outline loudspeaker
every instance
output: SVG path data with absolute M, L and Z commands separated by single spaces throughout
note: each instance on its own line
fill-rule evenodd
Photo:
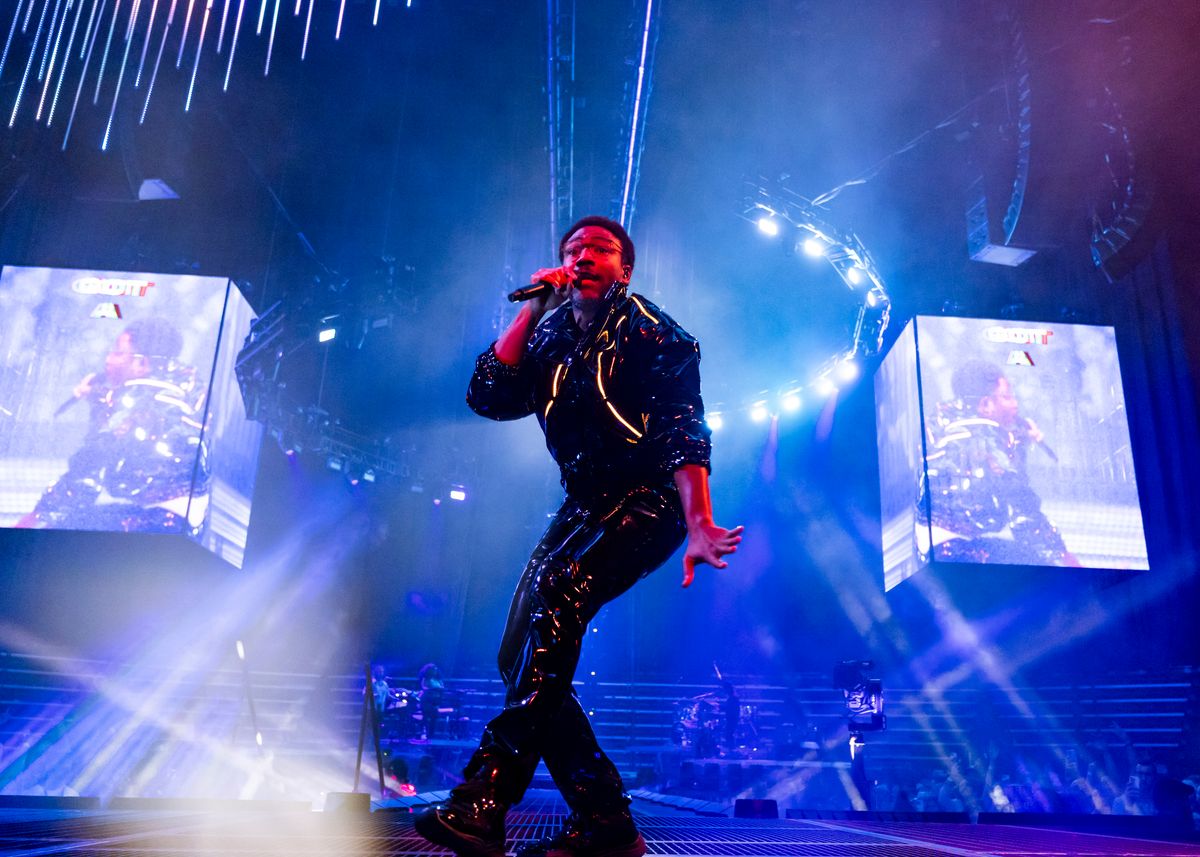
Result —
M 734 808 L 734 818 L 775 819 L 779 818 L 777 801 L 772 799 L 737 799 Z
M 327 794 L 324 811 L 329 812 L 349 814 L 370 814 L 370 793 L 360 792 L 331 792 Z

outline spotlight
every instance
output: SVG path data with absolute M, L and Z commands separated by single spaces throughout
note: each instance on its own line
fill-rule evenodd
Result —
M 838 376 L 842 381 L 849 382 L 856 380 L 859 375 L 859 368 L 857 363 L 852 360 L 848 360 L 839 365 L 838 370 Z
M 814 385 L 816 391 L 819 395 L 826 396 L 831 395 L 837 391 L 836 385 L 827 377 L 823 376 Z
M 452 500 L 460 502 L 465 501 L 467 496 L 465 490 L 462 486 L 454 486 L 450 489 L 448 497 Z
M 343 470 L 344 464 L 343 460 L 337 456 L 329 456 L 326 463 L 329 470 L 339 472 Z
M 707 426 L 713 431 L 719 430 L 723 425 L 723 419 L 720 413 L 715 412 L 707 415 L 705 419 Z
M 336 328 L 325 328 L 320 331 L 318 335 L 318 342 L 323 343 L 333 340 L 336 335 Z
M 866 297 L 866 302 L 868 306 L 872 308 L 876 306 L 878 302 L 878 300 L 874 291 L 869 291 Z
M 783 396 L 781 403 L 782 409 L 786 412 L 793 413 L 799 410 L 802 404 L 801 396 L 794 391 Z
M 814 238 L 809 238 L 803 241 L 803 249 L 806 254 L 813 257 L 819 257 L 823 255 L 825 251 L 825 247 L 821 242 Z
M 374 483 L 376 480 L 376 475 L 373 469 L 368 468 L 364 471 L 363 476 L 363 480 L 369 483 Z
M 755 422 L 764 422 L 769 416 L 769 411 L 765 401 L 758 401 L 751 406 L 750 413 L 750 418 Z
M 757 224 L 758 229 L 764 234 L 771 237 L 779 236 L 779 227 L 778 222 L 768 216 L 764 215 L 758 219 Z
M 847 269 L 847 278 L 849 282 L 856 285 L 862 283 L 862 274 L 861 269 L 856 266 Z

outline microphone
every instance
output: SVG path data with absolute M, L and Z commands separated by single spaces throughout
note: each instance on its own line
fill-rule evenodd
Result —
M 82 397 L 77 397 L 73 395 L 66 400 L 58 407 L 54 413 L 54 417 L 56 418 L 64 413 L 73 406 L 76 402 L 80 401 Z
M 1044 452 L 1055 462 L 1059 462 L 1059 458 L 1051 447 L 1047 444 L 1043 441 L 1035 441 L 1036 445 Z
M 1045 442 L 1044 438 L 1035 439 L 1030 436 L 1030 440 L 1046 454 L 1050 458 L 1058 464 L 1059 458 L 1053 449 Z M 1028 428 L 1031 432 L 1037 427 L 1027 416 L 1024 420 Z
M 541 297 L 549 294 L 554 291 L 555 286 L 551 283 L 545 280 L 541 280 L 528 286 L 523 287 L 512 292 L 507 297 L 510 302 L 522 302 Z
M 80 396 L 73 395 L 67 399 L 58 407 L 54 413 L 54 418 L 59 417 L 68 410 L 76 403 L 88 397 L 88 395 Z M 89 376 L 85 376 L 90 382 L 95 380 L 102 375 L 103 369 L 99 372 L 93 372 Z

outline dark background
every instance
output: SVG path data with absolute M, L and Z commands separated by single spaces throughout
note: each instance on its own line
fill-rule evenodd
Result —
M 693 589 L 681 592 L 676 559 L 601 615 L 584 667 L 622 676 L 710 678 L 713 661 L 734 675 L 827 671 L 839 657 L 875 658 L 889 673 L 1011 675 L 1197 663 L 1196 500 L 1195 362 L 1200 344 L 1196 55 L 1200 9 L 1190 2 L 669 2 L 661 6 L 632 236 L 639 246 L 634 285 L 700 338 L 706 401 L 727 416 L 715 440 L 712 495 L 720 524 L 746 524 L 746 541 L 726 572 L 703 569 Z M 384 3 L 379 28 L 370 28 L 370 6 L 350 2 L 341 41 L 332 39 L 332 7 L 318 11 L 306 61 L 298 61 L 303 19 L 282 11 L 270 75 L 261 75 L 266 45 L 246 20 L 229 92 L 220 91 L 224 61 L 203 59 L 191 112 L 181 111 L 189 70 L 164 66 L 146 123 L 138 125 L 139 98 L 121 102 L 108 152 L 99 148 L 108 109 L 82 104 L 69 142 L 25 116 L 0 133 L 0 262 L 234 276 L 259 312 L 281 299 L 318 311 L 360 305 L 391 289 L 396 323 L 362 342 L 297 354 L 289 383 L 353 429 L 404 450 L 404 477 L 353 487 L 315 458 L 290 461 L 265 441 L 244 571 L 162 537 L 7 531 L 0 534 L 0 648 L 128 658 L 166 629 L 221 620 L 219 633 L 247 640 L 259 667 L 352 671 L 366 657 L 409 671 L 432 659 L 449 673 L 488 670 L 514 580 L 558 496 L 557 477 L 532 421 L 495 426 L 468 413 L 462 398 L 474 357 L 512 314 L 502 295 L 554 258 L 549 227 L 545 74 L 545 9 L 538 4 Z M 1120 347 L 1152 567 L 1144 575 L 1013 568 L 930 571 L 883 597 L 870 378 L 771 426 L 750 424 L 741 408 L 762 390 L 779 388 L 844 347 L 853 303 L 829 267 L 786 253 L 739 217 L 745 180 L 761 176 L 811 198 L 863 175 L 829 202 L 828 219 L 854 231 L 875 258 L 895 304 L 889 342 L 915 313 L 941 313 L 1115 325 Z M 606 0 L 578 8 L 575 213 L 616 213 L 628 133 L 628 105 L 644 5 Z M 1010 14 L 1020 20 L 1030 59 L 1032 168 L 1014 243 L 1039 251 L 1019 269 L 969 261 L 965 213 L 972 170 L 983 170 L 997 222 L 1011 188 L 1015 148 L 1005 46 Z M 1111 103 L 1120 104 L 1149 208 L 1128 244 L 1103 273 L 1090 260 L 1088 235 L 1113 204 Z M 181 200 L 138 204 L 135 189 L 143 177 L 164 177 Z M 10 110 L 18 69 L 0 74 L 0 103 Z M 466 502 L 447 500 L 450 485 L 466 486 Z

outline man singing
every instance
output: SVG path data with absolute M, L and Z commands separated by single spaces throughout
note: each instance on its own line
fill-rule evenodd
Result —
M 618 770 L 602 750 L 571 686 L 585 631 L 599 609 L 663 563 L 686 538 L 682 585 L 690 585 L 696 563 L 727 567 L 722 557 L 737 550 L 743 528 L 725 529 L 713 523 L 708 484 L 710 434 L 703 421 L 696 341 L 655 305 L 626 289 L 634 266 L 634 247 L 623 226 L 606 218 L 591 215 L 570 226 L 559 245 L 561 267 L 538 270 L 530 279 L 553 287 L 526 303 L 495 344 L 478 358 L 466 399 L 472 410 L 500 421 L 537 414 L 567 496 L 529 560 L 515 591 L 497 661 L 507 690 L 504 710 L 491 721 L 447 804 L 427 810 L 416 818 L 416 829 L 427 839 L 469 857 L 499 857 L 505 853 L 505 813 L 524 793 L 541 758 L 572 811 L 560 833 L 528 850 L 549 856 L 640 857 L 647 849 L 633 822 Z

